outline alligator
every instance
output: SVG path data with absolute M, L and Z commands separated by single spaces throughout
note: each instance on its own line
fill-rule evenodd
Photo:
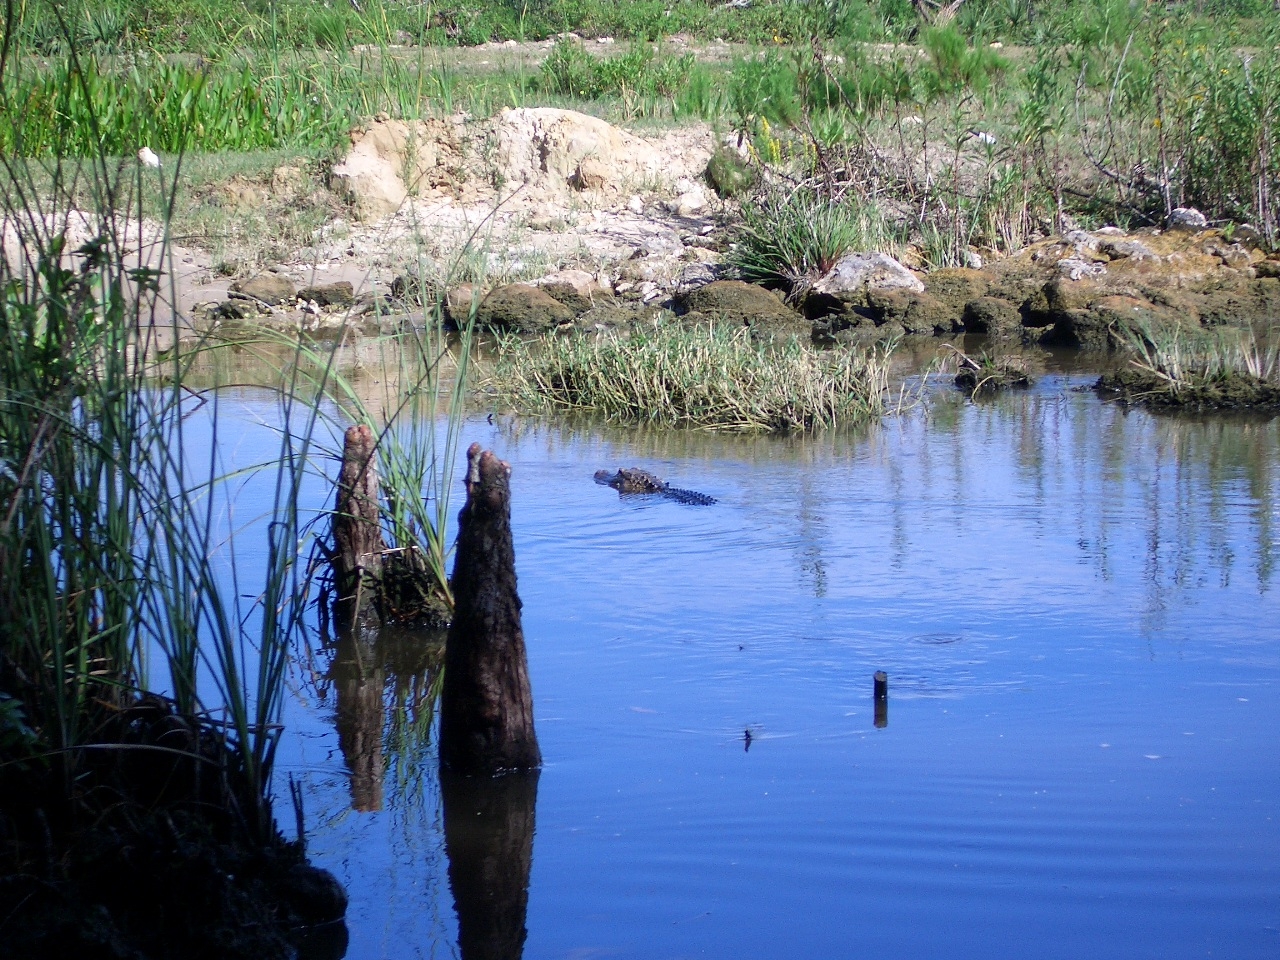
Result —
M 597 483 L 613 487 L 623 494 L 658 494 L 681 503 L 695 505 L 709 505 L 717 502 L 713 497 L 694 491 L 671 486 L 653 474 L 638 468 L 623 468 L 614 473 L 604 470 L 597 471 L 594 476 Z

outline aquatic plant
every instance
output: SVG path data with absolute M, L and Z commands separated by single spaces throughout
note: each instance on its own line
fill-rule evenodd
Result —
M 1231 408 L 1280 406 L 1280 346 L 1270 334 L 1252 330 L 1211 329 L 1187 330 L 1172 326 L 1153 327 L 1147 324 L 1123 325 L 1116 330 L 1122 343 L 1134 354 L 1127 368 L 1103 376 L 1096 385 L 1103 390 L 1118 393 L 1127 400 L 1160 406 Z
M 499 339 L 492 385 L 499 395 L 521 409 L 548 412 L 591 410 L 610 420 L 718 430 L 811 430 L 874 419 L 884 414 L 891 346 L 822 352 L 792 339 L 778 344 L 753 341 L 749 330 L 710 325 L 687 328 L 672 322 L 638 329 L 626 338 L 580 334 L 529 341 L 510 336 Z

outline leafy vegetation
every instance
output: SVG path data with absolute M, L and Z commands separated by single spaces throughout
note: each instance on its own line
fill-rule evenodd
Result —
M 828 271 L 847 253 L 858 250 L 893 250 L 898 244 L 893 225 L 872 206 L 846 202 L 803 187 L 787 191 L 776 188 L 768 190 L 741 205 L 742 224 L 736 232 L 734 242 L 725 260 L 749 281 L 782 286 L 793 292 L 799 292 Z

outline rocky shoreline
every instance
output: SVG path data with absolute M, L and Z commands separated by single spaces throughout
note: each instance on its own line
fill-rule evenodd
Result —
M 1127 232 L 1114 226 L 1044 238 L 1005 258 L 972 249 L 967 267 L 926 271 L 910 248 L 900 262 L 876 251 L 854 252 L 802 293 L 749 286 L 734 280 L 723 262 L 738 223 L 735 202 L 718 198 L 706 175 L 712 156 L 744 148 L 701 124 L 641 138 L 581 113 L 548 108 L 524 108 L 481 122 L 464 116 L 412 123 L 381 118 L 352 133 L 350 150 L 330 171 L 325 189 L 342 198 L 351 218 L 332 220 L 316 232 L 313 243 L 274 267 L 235 279 L 216 276 L 206 254 L 175 250 L 176 313 L 191 335 L 236 338 L 259 326 L 321 338 L 392 333 L 441 305 L 444 322 L 462 323 L 474 304 L 481 327 L 528 334 L 560 329 L 611 330 L 649 321 L 660 310 L 695 320 L 716 317 L 829 345 L 915 335 L 981 334 L 1006 343 L 1104 350 L 1114 345 L 1117 324 L 1175 330 L 1233 327 L 1271 328 L 1280 314 L 1280 254 L 1267 252 L 1261 233 L 1245 225 L 1224 233 L 1194 211 L 1177 211 L 1165 228 Z M 258 190 L 298 190 L 296 169 L 275 172 Z

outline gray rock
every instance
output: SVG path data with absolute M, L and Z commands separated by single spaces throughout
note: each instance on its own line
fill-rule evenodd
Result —
M 720 279 L 720 270 L 715 266 L 709 264 L 695 263 L 683 268 L 676 280 L 675 287 L 676 296 L 682 296 L 708 284 Z
M 1208 225 L 1206 217 L 1199 211 L 1193 208 L 1186 208 L 1180 207 L 1173 210 L 1167 219 L 1167 229 L 1173 230 L 1197 231 L 1206 229 Z
M 813 291 L 822 294 L 838 295 L 873 289 L 902 289 L 917 292 L 924 292 L 924 284 L 908 269 L 892 257 L 878 252 L 852 253 L 845 256 L 812 287 Z
M 598 300 L 611 298 L 611 292 L 602 286 L 593 274 L 580 270 L 562 270 L 533 281 L 535 285 L 578 315 L 590 309 Z
M 706 196 L 701 189 L 694 188 L 680 195 L 666 204 L 667 209 L 672 213 L 681 217 L 689 217 L 703 210 L 707 204 Z
M 1066 257 L 1056 262 L 1055 269 L 1060 276 L 1073 281 L 1100 276 L 1107 271 L 1104 264 L 1085 260 L 1078 257 Z
M 297 287 L 293 282 L 278 274 L 265 271 L 249 279 L 232 283 L 229 288 L 233 292 L 260 302 L 269 306 L 275 306 L 293 300 L 297 294 Z
M 1152 259 L 1158 256 L 1148 247 L 1139 241 L 1107 238 L 1099 244 L 1098 251 L 1112 260 L 1131 259 L 1137 261 Z

